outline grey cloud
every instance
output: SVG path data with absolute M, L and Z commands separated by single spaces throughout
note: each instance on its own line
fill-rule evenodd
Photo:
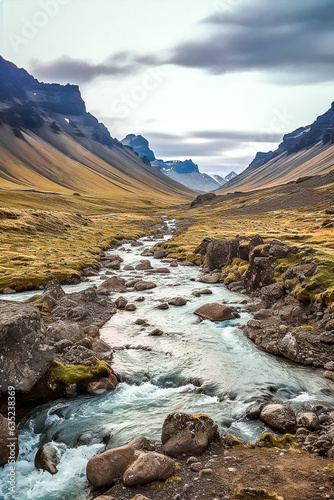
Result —
M 31 61 L 32 69 L 33 73 L 41 79 L 49 81 L 77 83 L 85 83 L 91 81 L 100 76 L 112 76 L 116 77 L 125 76 L 136 72 L 139 68 L 139 64 L 133 61 L 133 57 L 128 53 L 124 52 L 113 55 L 102 63 L 94 63 L 81 60 L 73 59 L 67 56 L 62 57 L 53 61 L 45 63 L 35 59 Z
M 202 41 L 196 40 L 181 44 L 174 49 L 169 57 L 163 62 L 181 66 L 204 69 L 214 74 L 225 74 L 231 72 L 260 71 L 268 71 L 283 83 L 306 83 L 331 81 L 334 77 L 334 32 L 332 26 L 334 15 L 334 2 L 330 0 L 320 0 L 316 2 L 311 0 L 283 0 L 279 2 L 268 2 L 268 0 L 253 0 L 228 13 L 217 13 L 205 21 L 212 29 L 211 35 Z

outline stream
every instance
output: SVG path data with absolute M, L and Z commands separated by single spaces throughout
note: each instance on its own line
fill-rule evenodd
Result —
M 311 401 L 332 401 L 331 384 L 316 371 L 259 351 L 243 334 L 240 327 L 251 318 L 242 302 L 246 296 L 230 292 L 221 284 L 209 285 L 197 282 L 201 271 L 198 267 L 186 266 L 173 267 L 152 257 L 142 257 L 141 253 L 158 242 L 170 238 L 174 229 L 174 222 L 165 220 L 169 232 L 158 240 L 147 237 L 139 239 L 143 246 L 124 245 L 109 252 L 123 257 L 120 276 L 128 281 L 139 277 L 157 284 L 156 288 L 142 292 L 128 292 L 123 295 L 138 308 L 133 312 L 120 310 L 100 331 L 101 337 L 115 349 L 113 367 L 123 380 L 113 392 L 81 396 L 75 399 L 63 399 L 37 407 L 20 424 L 20 453 L 16 466 L 17 483 L 15 495 L 8 497 L 8 471 L 6 466 L 0 472 L 0 498 L 30 500 L 87 500 L 91 498 L 85 475 L 86 463 L 90 457 L 105 450 L 106 442 L 109 448 L 122 445 L 134 437 L 144 435 L 151 439 L 159 439 L 163 422 L 170 412 L 206 413 L 219 424 L 221 431 L 228 432 L 253 443 L 266 429 L 262 422 L 245 419 L 246 408 L 258 397 L 271 396 L 275 401 L 288 402 L 296 410 Z M 196 308 L 208 302 L 223 302 L 236 308 L 241 318 L 223 322 L 202 321 L 193 313 Z M 48 441 L 55 441 L 61 458 L 57 474 L 52 476 L 47 472 L 37 471 L 34 466 L 34 457 L 39 446 Z M 125 265 L 135 265 L 143 259 L 150 260 L 153 267 L 168 267 L 171 274 L 150 274 L 146 271 L 122 270 Z M 99 276 L 92 277 L 88 282 L 62 288 L 68 293 L 102 283 L 107 277 L 103 269 Z M 166 310 L 158 310 L 156 305 L 175 297 L 184 297 L 188 303 L 181 307 L 171 306 Z M 24 300 L 37 292 L 27 292 L 6 297 L 7 300 Z M 205 289 L 212 290 L 212 295 L 193 296 L 192 291 Z M 165 333 L 159 337 L 149 336 L 150 332 L 158 327 Z M 146 327 L 135 324 L 137 319 L 145 319 L 150 325 Z M 135 300 L 140 296 L 146 297 L 142 303 Z M 124 345 L 130 345 L 131 349 L 123 349 Z

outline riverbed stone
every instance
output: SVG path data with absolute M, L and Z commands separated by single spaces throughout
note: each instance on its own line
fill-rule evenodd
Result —
M 135 269 L 138 270 L 151 270 L 153 269 L 151 264 L 150 260 L 142 260 L 140 263 L 135 266 Z
M 157 286 L 156 284 L 152 282 L 142 281 L 138 281 L 135 285 L 134 287 L 136 291 L 144 291 L 146 290 L 155 288 Z
M 169 307 L 167 303 L 162 303 L 158 305 L 157 308 L 157 309 L 164 310 L 168 309 Z
M 99 294 L 108 294 L 112 292 L 125 292 L 126 290 L 125 284 L 125 280 L 116 276 L 112 276 L 102 283 L 97 289 Z
M 140 436 L 133 439 L 127 443 L 128 445 L 133 447 L 136 450 L 141 450 L 154 451 L 154 446 L 149 439 L 148 439 L 144 436 Z
M 120 309 L 124 309 L 128 303 L 128 300 L 124 297 L 118 297 L 115 302 L 117 308 Z
M 285 432 L 294 431 L 296 427 L 296 418 L 295 414 L 291 408 L 286 405 L 278 404 L 269 404 L 263 408 L 260 415 L 260 419 L 269 426 L 281 432 Z
M 312 412 L 306 412 L 298 415 L 297 422 L 298 425 L 304 427 L 308 430 L 313 431 L 317 431 L 321 428 L 320 427 L 319 419 L 316 413 Z
M 233 314 L 233 309 L 223 304 L 215 303 L 209 303 L 200 307 L 193 312 L 197 315 L 203 319 L 207 319 L 211 321 L 223 321 L 233 319 L 234 315 Z
M 124 445 L 124 446 L 112 449 L 93 457 L 88 461 L 86 471 L 87 477 L 91 484 L 96 487 L 100 487 L 112 485 L 115 479 L 122 477 L 125 471 L 131 464 L 135 456 L 135 452 L 134 448 L 128 445 Z
M 136 486 L 149 483 L 153 481 L 164 481 L 173 475 L 175 471 L 175 464 L 172 459 L 164 455 L 154 452 L 148 452 L 146 453 L 142 453 L 137 459 L 125 472 L 123 476 L 123 483 L 127 486 Z
M 187 304 L 187 302 L 184 298 L 180 297 L 177 297 L 170 299 L 168 302 L 169 305 L 179 306 L 183 306 Z
M 46 443 L 41 445 L 36 453 L 34 463 L 36 468 L 46 471 L 53 475 L 58 472 L 57 467 L 59 460 L 57 450 L 53 443 Z

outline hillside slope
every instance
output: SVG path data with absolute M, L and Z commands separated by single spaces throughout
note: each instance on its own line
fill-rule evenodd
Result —
M 150 202 L 175 203 L 194 197 L 194 192 L 168 178 L 152 167 L 146 164 L 133 152 L 111 137 L 107 129 L 94 117 L 87 112 L 78 87 L 70 85 L 63 86 L 40 83 L 25 71 L 0 58 L 0 188 L 12 190 L 34 190 L 69 194 L 78 193 L 82 195 L 123 201 L 134 200 L 144 203 Z
M 334 166 L 334 103 L 332 103 L 331 108 L 325 113 L 317 118 L 311 126 L 301 127 L 293 132 L 284 136 L 282 141 L 277 150 L 266 153 L 258 153 L 247 169 L 217 191 L 217 195 L 237 191 L 247 191 L 277 186 L 296 180 L 301 177 L 327 174 Z

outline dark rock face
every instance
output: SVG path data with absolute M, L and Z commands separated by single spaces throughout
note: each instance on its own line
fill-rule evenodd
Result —
M 12 302 L 0 301 L 0 352 L 3 353 L 0 359 L 0 369 L 2 374 L 0 384 L 0 392 L 6 392 L 9 386 L 14 386 L 17 391 L 24 392 L 28 392 L 34 385 L 46 372 L 50 366 L 53 360 L 53 349 L 44 345 L 45 339 L 41 329 L 41 324 L 39 311 L 30 305 Z
M 216 198 L 216 194 L 212 193 L 208 193 L 198 195 L 192 202 L 191 201 L 190 208 L 196 208 L 200 206 L 204 205 Z
M 116 311 L 115 305 L 106 298 L 98 294 L 95 286 L 82 291 L 67 295 L 60 300 L 52 313 L 53 320 L 61 320 L 74 322 L 84 326 L 96 325 L 100 327 L 107 322 Z
M 221 270 L 225 266 L 231 263 L 234 258 L 241 258 L 244 260 L 249 260 L 251 252 L 255 247 L 263 244 L 263 239 L 257 235 L 251 238 L 241 237 L 239 236 L 234 239 L 226 240 L 216 240 L 204 239 L 200 245 L 195 249 L 194 253 L 198 253 L 202 255 L 206 255 L 206 260 L 210 271 L 217 269 Z
M 292 154 L 297 152 L 303 149 L 311 147 L 319 141 L 323 141 L 323 144 L 329 143 L 333 143 L 334 139 L 334 103 L 332 103 L 331 108 L 322 115 L 321 114 L 311 126 L 301 127 L 288 134 L 284 135 L 283 140 L 277 150 L 266 153 L 261 152 L 257 153 L 254 159 L 250 164 L 247 170 L 252 170 L 258 168 L 277 156 L 283 153 Z

